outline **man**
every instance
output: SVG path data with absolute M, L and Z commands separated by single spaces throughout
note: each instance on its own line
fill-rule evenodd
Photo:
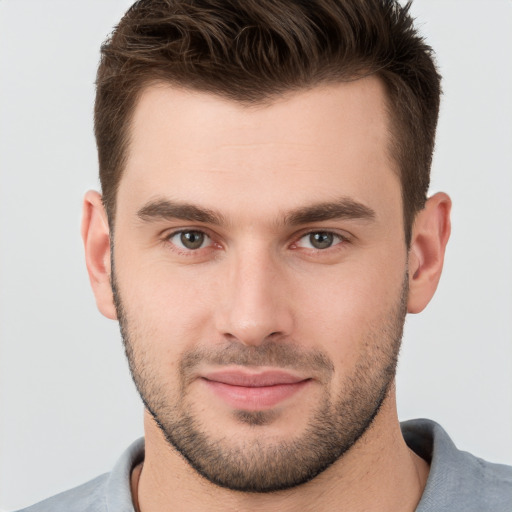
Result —
M 422 311 L 436 290 L 450 229 L 450 199 L 443 193 L 426 199 L 440 93 L 439 78 L 428 48 L 414 31 L 406 9 L 388 1 L 317 1 L 174 2 L 141 0 L 132 7 L 104 47 L 98 75 L 95 118 L 103 196 L 90 191 L 84 201 L 83 235 L 88 269 L 99 309 L 105 316 L 119 320 L 132 375 L 146 407 L 145 442 L 132 445 L 111 473 L 28 510 L 421 510 L 510 510 L 512 498 L 511 468 L 489 464 L 457 450 L 440 426 L 426 420 L 399 425 L 396 410 L 394 376 L 405 314 Z

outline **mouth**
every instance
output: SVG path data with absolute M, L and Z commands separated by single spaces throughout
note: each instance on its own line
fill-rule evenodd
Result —
M 313 379 L 301 377 L 284 371 L 274 370 L 259 372 L 251 372 L 244 370 L 210 372 L 200 378 L 212 392 L 229 406 L 239 410 L 253 411 L 269 409 L 290 398 L 305 388 Z

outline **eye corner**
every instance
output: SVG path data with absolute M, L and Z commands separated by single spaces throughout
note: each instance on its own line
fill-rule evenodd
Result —
M 201 229 L 195 228 L 181 228 L 179 229 L 175 229 L 170 232 L 167 232 L 162 238 L 162 242 L 170 247 L 175 251 L 181 254 L 191 255 L 203 249 L 206 249 L 214 245 L 212 238 L 208 233 Z
M 321 252 L 336 248 L 337 246 L 344 245 L 350 241 L 348 236 L 342 234 L 336 231 L 325 229 L 311 229 L 302 233 L 290 246 L 291 249 L 303 249 Z

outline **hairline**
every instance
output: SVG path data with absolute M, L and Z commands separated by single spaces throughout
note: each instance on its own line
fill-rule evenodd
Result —
M 195 86 L 179 80 L 173 80 L 169 77 L 161 77 L 153 75 L 149 75 L 138 82 L 130 101 L 129 108 L 122 125 L 119 164 L 116 170 L 116 179 L 114 188 L 108 202 L 103 201 L 107 216 L 111 234 L 113 237 L 117 206 L 117 200 L 118 190 L 126 168 L 131 142 L 134 117 L 138 106 L 144 93 L 153 87 L 163 87 L 185 92 L 206 94 L 232 102 L 247 108 L 270 107 L 286 96 L 303 93 L 317 88 L 344 83 L 354 82 L 371 77 L 376 78 L 382 84 L 384 95 L 384 111 L 387 117 L 387 145 L 386 152 L 392 170 L 399 180 L 404 234 L 407 248 L 410 244 L 412 224 L 417 211 L 413 212 L 413 218 L 408 220 L 405 205 L 403 172 L 396 140 L 401 139 L 398 115 L 393 113 L 393 108 L 391 96 L 388 85 L 381 72 L 382 68 L 372 71 L 348 74 L 345 79 L 341 73 L 339 77 L 322 78 L 309 84 L 305 84 L 287 88 L 283 87 L 280 91 L 261 94 L 261 98 L 255 99 L 236 98 L 228 91 L 224 90 Z

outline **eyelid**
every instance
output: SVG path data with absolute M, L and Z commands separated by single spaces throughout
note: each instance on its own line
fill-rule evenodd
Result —
M 299 233 L 299 234 L 294 237 L 294 241 L 291 246 L 300 247 L 298 244 L 300 240 L 312 234 L 319 233 L 327 233 L 332 235 L 340 239 L 340 241 L 325 249 L 307 248 L 303 248 L 311 251 L 321 252 L 325 252 L 331 249 L 333 249 L 340 245 L 351 242 L 352 238 L 349 234 L 345 232 L 341 233 L 339 230 L 326 228 L 327 229 L 317 228 L 308 229 Z
M 160 235 L 162 239 L 169 239 L 173 236 L 180 233 L 187 232 L 200 232 L 204 234 L 210 238 L 214 238 L 213 237 L 209 229 L 202 226 L 198 227 L 199 226 L 181 226 L 172 228 L 167 228 L 161 231 Z
M 179 227 L 181 228 L 176 228 L 170 231 L 166 231 L 162 236 L 162 241 L 173 246 L 173 250 L 179 253 L 189 255 L 193 255 L 194 253 L 198 253 L 203 250 L 211 248 L 216 243 L 211 235 L 206 228 L 190 227 Z M 187 232 L 195 232 L 202 233 L 205 237 L 205 238 L 209 239 L 209 243 L 205 246 L 200 247 L 196 249 L 190 249 L 172 242 L 172 238 L 176 236 Z
M 222 243 L 218 241 L 218 237 L 207 228 L 203 227 L 191 226 L 180 227 L 169 230 L 165 230 L 161 235 L 162 242 L 173 246 L 175 251 L 190 255 L 215 246 L 221 247 Z M 329 233 L 340 239 L 340 241 L 325 249 L 305 248 L 303 249 L 318 252 L 325 252 L 338 246 L 348 243 L 352 243 L 354 236 L 345 231 L 341 232 L 337 229 L 323 228 L 306 228 L 297 233 L 293 237 L 293 241 L 289 247 L 292 248 L 299 248 L 298 243 L 302 238 L 315 233 Z M 171 240 L 174 236 L 188 231 L 193 231 L 202 233 L 211 241 L 207 246 L 196 249 L 188 249 L 175 244 Z

